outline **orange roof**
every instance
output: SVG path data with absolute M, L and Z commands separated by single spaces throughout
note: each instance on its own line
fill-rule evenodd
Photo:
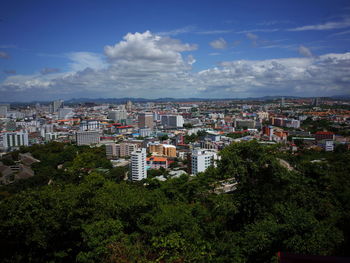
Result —
M 64 119 L 62 120 L 57 120 L 57 122 L 62 122 L 75 121 L 80 121 L 80 119 Z
M 164 162 L 168 161 L 167 160 L 167 158 L 163 157 L 147 157 L 146 160 L 149 161 Z

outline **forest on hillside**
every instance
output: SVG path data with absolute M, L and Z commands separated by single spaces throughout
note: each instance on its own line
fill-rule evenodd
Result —
M 218 165 L 195 177 L 183 176 L 162 182 L 152 178 L 139 182 L 123 181 L 127 167 L 114 168 L 105 157 L 105 148 L 80 147 L 68 144 L 52 143 L 22 148 L 19 152 L 13 152 L 4 157 L 3 161 L 9 163 L 16 161 L 19 153 L 29 152 L 41 162 L 32 165 L 36 175 L 31 178 L 0 187 L 0 261 L 4 263 L 15 262 L 78 262 L 86 263 L 99 262 L 250 262 L 276 262 L 276 252 L 281 251 L 299 254 L 316 255 L 350 256 L 350 152 L 342 149 L 332 153 L 313 151 L 306 151 L 295 154 L 281 151 L 278 146 L 266 146 L 253 141 L 232 144 L 221 151 L 221 159 Z M 237 189 L 230 194 L 217 194 L 214 190 L 220 181 L 234 178 L 238 183 Z M 282 165 L 281 160 L 291 165 L 291 170 Z

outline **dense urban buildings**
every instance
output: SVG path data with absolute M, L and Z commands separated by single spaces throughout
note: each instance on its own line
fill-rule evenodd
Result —
M 47 143 L 53 141 L 68 142 L 95 147 L 104 145 L 107 158 L 124 165 L 130 164 L 133 151 L 139 154 L 136 156 L 144 156 L 144 152 L 139 153 L 139 149 L 145 149 L 148 163 L 144 169 L 179 169 L 190 174 L 202 173 L 210 166 L 215 164 L 221 150 L 234 142 L 255 141 L 264 144 L 280 144 L 287 150 L 297 151 L 304 148 L 331 152 L 341 147 L 349 147 L 349 100 L 307 98 L 293 99 L 284 97 L 271 100 L 224 100 L 184 102 L 142 103 L 128 101 L 123 104 L 102 103 L 70 104 L 68 108 L 61 99 L 48 104 L 37 104 L 24 107 L 15 107 L 8 104 L 0 105 L 1 122 L 0 147 L 4 153 L 18 149 L 23 146 Z

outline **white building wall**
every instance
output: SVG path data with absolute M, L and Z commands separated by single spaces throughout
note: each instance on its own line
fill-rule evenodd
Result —
M 131 180 L 134 181 L 139 181 L 147 178 L 146 163 L 146 149 L 144 148 L 134 151 L 131 155 L 130 169 L 131 175 Z
M 215 160 L 219 159 L 218 158 L 216 153 L 215 152 L 202 149 L 197 149 L 192 151 L 191 166 L 192 164 L 192 174 L 196 174 L 200 172 L 204 172 L 209 166 L 215 165 Z
M 29 144 L 28 133 L 24 132 L 15 132 L 11 133 L 5 133 L 2 135 L 3 139 L 3 147 L 6 149 L 13 147 L 26 146 L 30 145 Z

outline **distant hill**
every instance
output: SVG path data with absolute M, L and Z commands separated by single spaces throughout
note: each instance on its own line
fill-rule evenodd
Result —
M 312 97 L 288 96 L 273 96 L 252 97 L 240 98 L 174 98 L 168 97 L 152 99 L 142 98 L 125 97 L 121 98 L 76 98 L 65 100 L 65 104 L 91 103 L 104 103 L 119 104 L 123 104 L 129 101 L 136 103 L 159 102 L 188 102 L 211 101 L 226 101 L 230 100 L 243 101 L 262 101 L 277 100 L 283 97 L 286 99 L 290 99 L 315 98 Z M 33 104 L 37 103 L 46 104 L 50 103 L 52 101 L 32 101 L 30 102 L 7 102 L 13 105 L 28 104 Z M 350 99 L 350 95 L 345 94 L 343 95 L 334 95 L 327 98 L 334 99 L 341 99 L 348 100 Z M 0 102 L 0 103 L 7 103 L 5 102 Z

